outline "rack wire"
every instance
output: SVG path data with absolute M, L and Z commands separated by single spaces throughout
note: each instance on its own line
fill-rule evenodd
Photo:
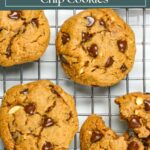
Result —
M 0 103 L 2 98 L 2 97 L 6 90 L 14 85 L 28 82 L 41 79 L 46 79 L 51 80 L 64 88 L 64 90 L 73 95 L 76 103 L 80 125 L 80 128 L 86 117 L 93 113 L 95 113 L 102 116 L 106 122 L 107 125 L 113 129 L 118 133 L 123 133 L 127 129 L 125 123 L 119 119 L 118 112 L 118 107 L 114 103 L 114 99 L 119 96 L 133 91 L 138 91 L 147 92 L 150 87 L 150 70 L 149 72 L 150 64 L 150 34 L 150 9 L 140 8 L 142 9 L 131 9 L 127 8 L 125 9 L 116 9 L 125 21 L 132 27 L 135 32 L 136 37 L 137 53 L 134 67 L 131 73 L 122 81 L 117 85 L 113 87 L 105 88 L 91 87 L 87 87 L 79 85 L 68 79 L 63 72 L 58 58 L 55 51 L 55 38 L 58 31 L 60 27 L 64 20 L 73 15 L 79 12 L 81 10 L 46 10 L 45 13 L 48 19 L 51 26 L 51 41 L 47 50 L 44 56 L 39 60 L 35 62 L 7 68 L 0 67 Z M 75 150 L 80 149 L 79 142 L 79 130 L 70 147 L 71 150 Z M 0 142 L 0 150 L 4 149 Z

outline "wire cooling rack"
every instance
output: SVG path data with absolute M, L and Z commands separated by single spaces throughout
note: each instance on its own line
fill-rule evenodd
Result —
M 7 89 L 13 86 L 21 83 L 25 83 L 40 79 L 47 79 L 51 80 L 55 83 L 59 84 L 63 89 L 69 93 L 74 96 L 75 101 L 77 108 L 80 124 L 80 128 L 84 121 L 91 113 L 95 113 L 103 117 L 107 125 L 111 127 L 115 131 L 119 134 L 124 132 L 127 128 L 126 123 L 120 120 L 118 114 L 118 108 L 114 101 L 115 98 L 129 92 L 138 91 L 148 92 L 150 88 L 150 9 L 137 9 L 115 9 L 126 22 L 131 26 L 135 33 L 136 39 L 136 44 L 137 50 L 135 63 L 133 69 L 126 79 L 122 80 L 119 84 L 113 87 L 109 88 L 88 87 L 79 85 L 68 79 L 64 74 L 57 56 L 55 50 L 55 41 L 56 35 L 59 30 L 62 23 L 69 17 L 77 13 L 82 10 L 45 10 L 45 13 L 51 26 L 51 38 L 50 43 L 47 50 L 40 60 L 35 62 L 30 63 L 9 68 L 4 68 L 0 67 L 0 104 L 3 95 Z M 79 142 L 79 130 L 70 147 L 71 150 L 75 150 L 80 149 Z M 0 150 L 4 150 L 2 142 L 0 142 Z

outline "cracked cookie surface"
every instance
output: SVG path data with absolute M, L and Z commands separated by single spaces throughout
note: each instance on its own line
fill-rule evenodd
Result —
M 59 150 L 63 150 L 68 149 L 69 145 L 78 129 L 78 120 L 76 110 L 72 96 L 69 95 L 62 90 L 59 86 L 55 85 L 49 81 L 41 80 L 42 81 L 32 82 L 28 84 L 19 85 L 12 88 L 7 91 L 3 99 L 2 105 L 0 109 L 0 134 L 7 150 Z
M 134 62 L 135 52 L 135 43 L 134 34 L 132 30 L 116 13 L 116 12 L 111 9 L 93 9 L 89 10 L 86 10 L 72 17 L 65 22 L 62 26 L 57 36 L 56 45 L 57 53 L 60 57 L 60 60 L 63 68 L 67 75 L 73 80 L 78 83 L 86 85 L 101 86 L 109 86 L 113 85 L 117 83 L 121 80 L 128 74 L 132 67 Z
M 139 137 L 140 138 L 149 138 L 150 141 L 150 93 L 142 93 L 138 92 L 136 93 L 131 93 L 118 98 L 114 101 L 119 105 L 120 109 L 120 114 L 122 118 L 122 119 L 127 120 L 129 127 L 129 128 L 133 129 L 133 130 Z
M 50 37 L 50 32 L 48 22 L 45 16 L 43 11 L 33 10 L 24 10 L 20 11 L 0 11 L 0 66 L 11 66 L 19 64 L 21 64 L 34 61 L 39 59 L 46 49 L 48 45 Z
M 132 137 L 127 134 L 125 134 L 121 136 L 118 135 L 105 125 L 105 124 L 101 117 L 94 115 L 90 115 L 92 116 L 89 116 L 87 120 L 86 120 L 81 128 L 80 135 L 80 140 L 81 150 L 141 150 L 150 149 L 150 147 L 146 146 L 144 146 L 142 142 L 137 138 L 132 136 Z

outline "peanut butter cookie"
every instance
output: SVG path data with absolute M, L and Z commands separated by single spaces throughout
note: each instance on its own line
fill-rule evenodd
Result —
M 76 82 L 85 85 L 102 86 L 111 86 L 117 83 L 124 78 L 129 72 L 133 66 L 136 49 L 135 48 L 135 41 L 134 34 L 131 28 L 118 16 L 116 12 L 111 9 L 89 9 L 91 10 L 86 10 L 68 19 L 62 26 L 57 36 L 56 45 L 57 52 L 60 57 L 61 64 L 64 70 L 69 77 Z
M 2 106 L 0 109 L 0 134 L 7 150 L 63 150 L 68 149 L 69 145 L 73 138 L 78 128 L 78 122 L 77 115 L 74 103 L 73 98 L 62 90 L 59 86 L 55 85 L 49 81 L 42 80 L 40 81 L 34 82 L 27 84 L 15 86 L 7 91 L 3 99 Z
M 21 64 L 34 61 L 39 59 L 42 54 L 43 54 L 47 47 L 49 42 L 50 32 L 48 22 L 45 16 L 43 11 L 30 10 L 26 10 L 18 11 L 20 10 L 16 11 L 0 11 L 0 66 L 11 66 L 19 64 Z

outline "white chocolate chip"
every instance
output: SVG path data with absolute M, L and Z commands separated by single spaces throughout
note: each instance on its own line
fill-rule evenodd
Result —
M 143 98 L 139 97 L 138 98 L 137 96 L 136 103 L 138 106 L 143 104 Z
M 11 108 L 8 113 L 11 114 L 13 114 L 21 108 L 21 106 L 15 106 Z
M 110 20 L 115 21 L 115 18 L 113 17 L 110 18 L 112 19 Z
M 90 131 L 87 132 L 91 135 L 92 135 L 92 132 Z
M 79 72 L 79 74 L 81 74 L 85 71 L 84 70 L 82 67 Z

